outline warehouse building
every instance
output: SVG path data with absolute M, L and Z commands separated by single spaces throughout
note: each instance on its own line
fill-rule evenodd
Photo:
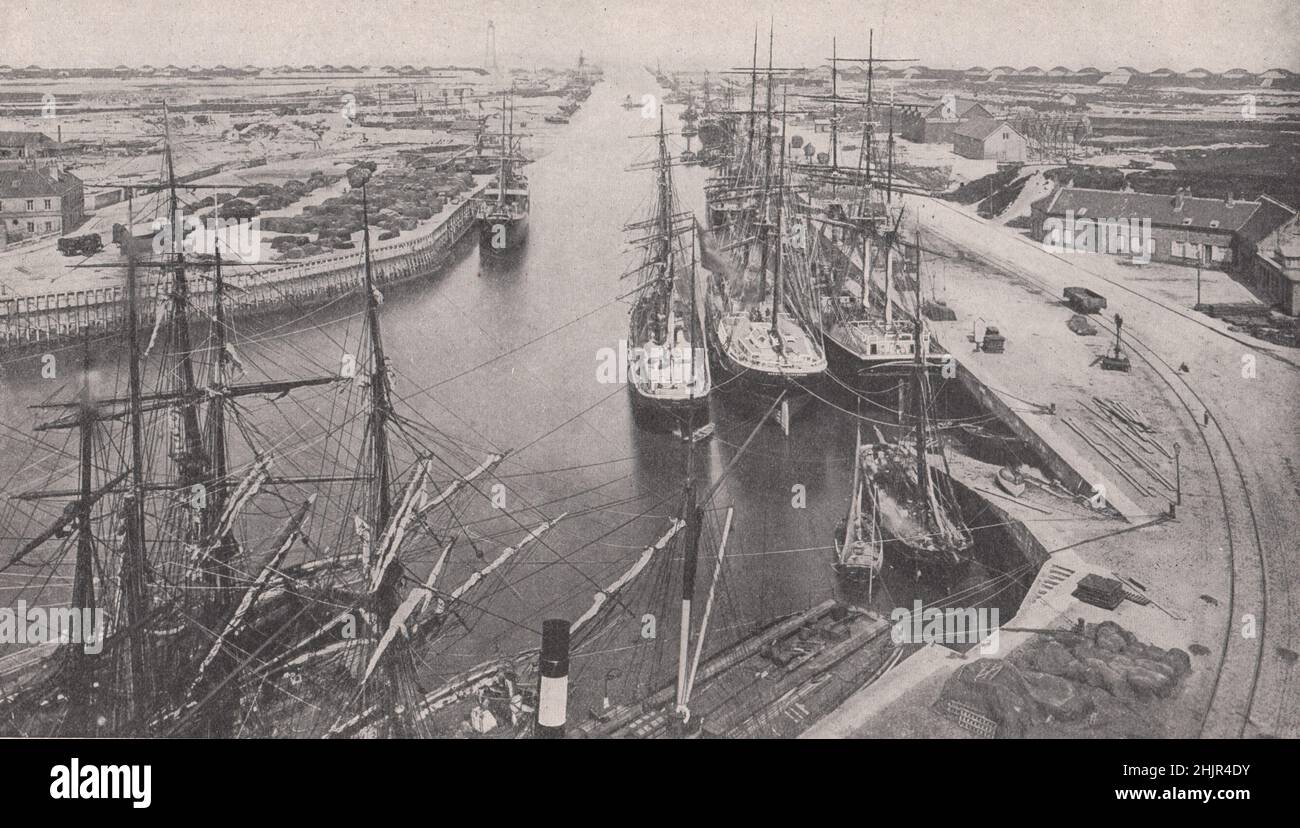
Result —
M 1261 299 L 1294 315 L 1300 311 L 1300 220 L 1296 210 L 1266 195 L 1257 200 L 1194 198 L 1185 187 L 1172 195 L 1074 188 L 1067 185 L 1031 205 L 1031 234 L 1037 241 L 1045 241 L 1053 227 L 1079 227 L 1084 220 L 1097 224 L 1149 222 L 1150 232 L 1146 247 L 1152 261 L 1234 270 Z M 1130 250 L 1105 250 L 1098 244 L 1095 250 L 1129 257 Z

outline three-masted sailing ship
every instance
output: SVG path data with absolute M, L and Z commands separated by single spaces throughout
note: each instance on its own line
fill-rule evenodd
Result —
M 94 642 L 57 640 L 0 658 L 0 733 L 11 735 L 189 735 L 226 736 L 431 735 L 430 698 L 421 670 L 449 617 L 463 624 L 475 589 L 564 516 L 529 527 L 507 515 L 524 536 L 485 564 L 458 551 L 460 536 L 449 529 L 473 518 L 474 490 L 505 458 L 458 441 L 403 402 L 384 351 L 379 312 L 382 296 L 372 267 L 366 185 L 375 168 L 370 161 L 348 171 L 349 184 L 362 193 L 364 257 L 352 295 L 364 308 L 342 341 L 327 327 L 312 327 L 321 349 L 286 346 L 281 327 L 241 335 L 230 309 L 235 303 L 220 245 L 211 263 L 188 260 L 183 246 L 167 247 L 159 260 L 137 262 L 131 245 L 126 246 L 126 344 L 117 367 L 127 387 L 105 391 L 92 378 L 116 373 L 92 357 L 113 352 L 87 328 L 80 387 L 72 398 L 39 404 L 38 434 L 76 433 L 76 473 L 50 472 L 50 487 L 17 492 L 14 499 L 33 510 L 19 545 L 0 560 L 8 586 L 34 603 L 105 610 L 105 628 L 93 631 Z M 161 194 L 169 218 L 183 213 L 168 134 Z M 274 376 L 301 362 L 332 368 L 310 376 Z M 459 587 L 445 586 L 455 572 L 469 572 Z
M 631 244 L 643 251 L 641 262 L 634 270 L 638 285 L 630 315 L 628 354 L 628 381 L 634 409 L 639 416 L 666 417 L 686 436 L 708 421 L 708 399 L 713 386 L 704 331 L 703 295 L 698 289 L 695 222 L 690 211 L 681 211 L 672 178 L 673 161 L 669 153 L 661 107 L 656 159 L 647 167 L 655 172 L 656 195 L 647 217 L 625 228 L 636 235 Z
M 493 254 L 506 254 L 520 247 L 527 238 L 531 205 L 528 178 L 518 169 L 524 162 L 513 127 L 513 105 L 507 110 L 507 100 L 503 97 L 501 114 L 502 122 L 497 173 L 481 193 L 478 217 L 480 250 Z
M 789 428 L 789 404 L 805 401 L 806 384 L 820 376 L 828 366 L 821 342 L 804 321 L 806 312 L 794 310 L 812 298 L 797 287 L 811 284 L 807 274 L 807 243 L 799 224 L 787 221 L 795 200 L 787 178 L 785 116 L 780 131 L 773 134 L 773 76 L 770 45 L 764 136 L 756 138 L 756 112 L 750 111 L 750 130 L 729 174 L 713 184 L 707 192 L 711 212 L 725 204 L 723 225 L 713 227 L 713 249 L 705 245 L 702 262 L 712 275 L 708 282 L 707 320 L 710 339 L 710 353 L 726 383 L 756 397 L 769 399 L 784 391 L 782 425 Z M 774 157 L 773 141 L 780 141 L 780 157 Z M 751 99 L 758 69 L 752 66 Z
M 845 374 L 853 375 L 868 368 L 912 359 L 917 321 L 894 314 L 895 271 L 900 253 L 897 230 L 902 221 L 901 205 L 893 201 L 893 114 L 890 108 L 886 161 L 880 159 L 876 150 L 873 89 L 874 65 L 904 60 L 874 56 L 874 32 L 870 34 L 867 58 L 841 58 L 833 40 L 830 95 L 806 96 L 830 107 L 830 153 L 826 164 L 798 164 L 798 174 L 809 183 L 808 195 L 801 205 L 808 222 L 808 234 L 812 239 L 813 276 L 819 290 L 820 304 L 807 320 L 822 334 L 830 361 Z M 862 106 L 862 133 L 856 164 L 842 165 L 839 143 L 842 114 L 849 106 Z M 867 88 L 865 100 L 843 95 L 838 88 L 839 64 L 845 60 L 867 64 Z

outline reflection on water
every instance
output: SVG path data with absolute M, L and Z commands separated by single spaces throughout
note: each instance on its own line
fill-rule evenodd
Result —
M 625 171 L 653 150 L 652 142 L 627 137 L 652 131 L 638 111 L 619 107 L 624 95 L 655 91 L 647 75 L 601 84 L 544 157 L 528 168 L 533 202 L 529 235 L 523 247 L 504 256 L 481 257 L 471 242 L 437 277 L 387 291 L 381 313 L 386 351 L 395 371 L 394 392 L 428 420 L 476 447 L 514 450 L 499 471 L 508 489 L 506 508 L 528 525 L 567 509 L 572 515 L 501 577 L 486 585 L 470 632 L 454 640 L 437 664 L 426 665 L 431 678 L 465 668 L 483 655 L 534 646 L 543 617 L 574 617 L 680 514 L 687 444 L 674 434 L 637 429 L 626 390 L 597 381 L 598 354 L 627 336 L 629 281 L 619 278 L 631 265 L 622 228 L 653 196 L 652 173 Z M 712 534 L 726 505 L 735 509 L 725 577 L 728 616 L 754 623 L 815 604 L 835 594 L 832 537 L 847 508 L 853 447 L 852 395 L 835 383 L 828 383 L 799 415 L 788 439 L 774 426 L 764 427 L 709 503 Z M 315 362 L 333 364 L 343 342 L 355 341 L 360 329 L 357 307 L 339 304 L 309 318 L 317 327 L 287 332 L 276 318 L 240 329 L 282 346 L 284 376 Z M 885 613 L 918 597 L 928 601 L 992 576 L 1011 560 L 1004 530 L 976 529 L 976 538 L 988 561 L 948 584 L 918 582 L 913 573 L 887 568 L 874 594 L 874 607 Z M 714 436 L 696 445 L 696 470 L 703 490 L 718 478 L 754 427 L 757 413 L 714 402 Z M 12 428 L 32 422 L 25 406 L 74 386 L 33 381 L 32 365 L 8 366 L 2 416 Z M 473 527 L 464 534 L 479 547 L 498 549 L 523 533 L 501 522 Z M 702 216 L 704 168 L 686 167 L 674 170 L 679 193 Z M 6 451 L 0 470 L 32 486 L 40 477 L 30 470 L 41 454 Z M 1008 618 L 1024 589 L 1020 586 L 966 595 L 967 605 L 993 600 Z M 940 416 L 972 416 L 968 401 L 947 390 L 939 395 Z M 302 423 L 269 421 L 257 425 L 272 443 L 292 436 Z M 745 624 L 719 625 L 717 645 L 745 631 Z M 641 620 L 630 610 L 624 644 L 635 644 Z M 876 388 L 873 398 L 889 409 L 897 403 Z M 65 457 L 46 479 L 72 471 Z M 709 567 L 701 566 L 700 589 L 707 587 Z M 671 621 L 660 626 L 660 641 L 671 635 Z M 9 529 L 31 528 L 11 518 Z M 599 692 L 597 680 L 581 692 Z M 11 429 L 5 445 L 18 445 Z

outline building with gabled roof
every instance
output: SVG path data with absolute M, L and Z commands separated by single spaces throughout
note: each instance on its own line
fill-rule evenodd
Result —
M 972 99 L 962 98 L 954 98 L 930 105 L 929 109 L 915 108 L 902 108 L 902 137 L 917 143 L 948 143 L 952 141 L 953 129 L 959 124 L 972 119 L 988 119 L 993 117 L 982 105 Z
M 996 160 L 1002 162 L 1025 162 L 1028 150 L 1026 138 L 1007 122 L 985 118 L 973 118 L 956 126 L 953 130 L 953 150 L 963 157 L 980 160 Z
M 57 143 L 42 132 L 22 131 L 0 131 L 0 161 L 13 161 L 29 159 L 51 157 L 56 153 Z
M 33 163 L 18 169 L 0 169 L 0 220 L 7 224 L 9 238 L 69 232 L 85 219 L 84 186 L 79 178 L 54 166 L 38 168 Z
M 1295 209 L 1264 194 L 1260 199 L 1260 207 L 1240 229 L 1240 252 L 1243 266 L 1240 270 L 1246 283 L 1261 299 L 1280 306 L 1283 311 L 1291 315 L 1300 315 L 1300 218 Z

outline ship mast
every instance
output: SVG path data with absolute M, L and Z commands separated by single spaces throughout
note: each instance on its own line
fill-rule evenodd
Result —
M 838 170 L 838 103 L 837 80 L 838 69 L 837 48 L 837 39 L 833 37 L 832 62 L 832 106 L 831 129 L 831 162 L 832 170 Z
M 771 139 L 773 107 L 773 32 L 770 28 L 769 37 L 769 63 L 767 73 L 766 108 L 766 123 L 764 139 L 763 212 L 763 222 L 758 228 L 761 242 L 760 295 L 766 290 L 767 271 L 769 258 L 768 248 L 770 225 L 769 211 L 770 207 L 770 186 L 772 159 Z
M 502 96 L 502 128 L 498 182 L 498 205 L 504 204 L 505 199 L 507 171 L 507 125 L 506 94 Z M 367 265 L 367 280 L 369 277 L 369 269 Z M 364 187 L 363 189 L 363 204 L 364 202 Z
M 890 104 L 889 108 L 888 157 L 886 186 L 886 199 L 887 203 L 892 201 L 892 185 L 893 173 L 894 151 L 895 140 L 894 135 L 894 108 L 893 91 L 891 86 Z
M 783 220 L 785 192 L 785 171 L 786 123 L 787 117 L 785 93 L 783 91 L 782 113 L 781 148 L 778 175 L 776 209 L 776 254 L 773 293 L 773 302 L 771 328 L 771 334 L 778 350 L 783 348 L 779 328 L 780 313 L 783 306 Z
M 858 172 L 862 173 L 865 167 L 867 186 L 863 188 L 863 203 L 860 209 L 865 217 L 871 201 L 871 191 L 874 184 L 874 171 L 872 167 L 872 144 L 874 129 L 873 79 L 874 71 L 874 28 L 869 33 L 869 45 L 867 65 L 867 94 L 862 143 L 859 153 Z M 864 265 L 864 270 L 870 265 Z
M 664 248 L 663 259 L 665 268 L 664 275 L 671 283 L 672 247 L 672 199 L 670 169 L 671 160 L 667 149 L 663 110 L 662 105 L 659 109 L 660 118 L 659 143 L 659 161 L 660 173 L 658 185 Z
M 752 166 L 753 152 L 753 144 L 755 139 L 756 117 L 757 56 L 757 46 L 758 28 L 756 24 L 753 45 L 753 54 L 751 64 L 751 94 L 748 115 L 748 134 L 745 158 L 742 162 L 747 166 Z
M 208 416 L 210 463 L 212 483 L 208 495 L 208 514 L 220 515 L 224 512 L 228 491 L 228 454 L 225 431 L 225 396 L 228 380 L 227 324 L 221 246 L 217 238 L 220 233 L 214 233 L 215 266 L 213 292 L 213 346 L 214 358 Z M 208 539 L 219 542 L 218 565 L 224 567 L 235 550 L 228 535 L 220 539 Z M 218 586 L 216 604 L 223 607 L 228 601 L 224 587 L 228 581 L 227 573 L 218 570 L 217 577 Z M 220 229 L 219 204 L 216 209 L 216 226 Z
M 695 406 L 694 349 L 694 332 L 692 328 L 691 361 L 687 423 L 687 470 L 683 511 L 686 524 L 686 534 L 684 544 L 683 568 L 675 711 L 680 718 L 679 725 L 684 728 L 691 714 L 687 705 L 689 688 L 689 647 L 691 628 L 692 604 L 698 565 L 698 548 L 703 511 L 697 504 L 695 472 L 695 459 L 694 410 Z M 693 245 L 691 278 L 692 326 L 694 326 L 695 293 L 694 247 Z
M 173 282 L 171 296 L 173 307 L 173 338 L 178 359 L 177 370 L 177 385 L 180 422 L 183 443 L 178 461 L 179 483 L 187 491 L 196 485 L 206 485 L 206 462 L 203 456 L 202 437 L 198 415 L 188 311 L 188 289 L 183 248 L 183 226 L 176 184 L 173 155 L 170 137 L 169 112 L 164 102 L 164 123 L 165 149 L 171 212 L 170 221 Z
M 916 323 L 914 327 L 914 360 L 915 386 L 914 403 L 916 423 L 917 477 L 922 497 L 923 508 L 928 512 L 930 508 L 931 498 L 930 489 L 931 485 L 927 459 L 926 434 L 926 419 L 928 402 L 926 398 L 926 368 L 923 353 L 923 323 L 919 231 L 916 238 L 917 249 L 916 254 L 917 269 L 915 282 L 916 310 Z
M 79 441 L 80 482 L 77 521 L 77 549 L 72 596 L 72 608 L 91 613 L 82 617 L 93 617 L 96 604 L 93 569 L 94 541 L 92 526 L 92 507 L 93 503 L 92 474 L 95 417 L 91 384 L 91 360 L 89 334 L 90 328 L 83 329 L 83 383 L 80 396 Z M 69 666 L 72 678 L 70 695 L 81 719 L 85 717 L 89 699 L 90 682 L 85 647 L 74 642 L 68 650 Z M 95 629 L 88 633 L 83 629 L 83 635 L 103 636 L 106 631 Z
M 386 363 L 378 317 L 378 299 L 372 277 L 370 237 L 366 185 L 370 172 L 367 168 L 361 184 L 363 211 L 364 283 L 366 295 L 366 314 L 371 350 L 371 368 L 369 380 L 371 399 L 371 407 L 369 427 L 371 442 L 372 465 L 375 494 L 373 504 L 373 525 L 377 532 L 382 532 L 388 523 L 392 512 L 390 493 L 390 471 L 388 463 L 387 425 L 391 410 L 391 405 Z
M 128 190 L 127 301 L 131 460 L 131 493 L 126 506 L 126 534 L 122 556 L 121 585 L 124 621 L 128 642 L 128 657 L 124 717 L 127 722 L 135 722 L 152 708 L 152 666 L 149 662 L 146 631 L 142 628 L 148 607 L 144 578 L 145 568 L 143 450 L 143 420 L 139 346 L 137 288 L 133 247 L 130 232 L 133 218 L 131 190 Z

